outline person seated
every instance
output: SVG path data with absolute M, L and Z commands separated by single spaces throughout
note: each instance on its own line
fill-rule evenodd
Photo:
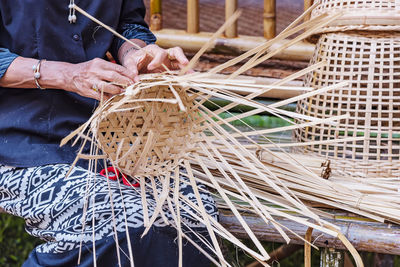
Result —
M 76 13 L 73 8 L 74 1 L 32 0 L 4 0 L 0 5 L 0 210 L 24 218 L 27 232 L 46 241 L 32 251 L 24 266 L 77 266 L 134 266 L 178 266 L 177 232 L 171 225 L 167 225 L 161 220 L 156 220 L 148 234 L 141 238 L 144 228 L 142 199 L 138 191 L 114 181 L 109 181 L 97 173 L 91 174 L 83 161 L 78 161 L 70 174 L 66 176 L 77 154 L 77 148 L 67 145 L 60 147 L 60 140 L 87 121 L 98 104 L 102 91 L 107 98 L 123 92 L 125 86 L 138 82 L 140 73 L 164 71 L 162 64 L 175 71 L 187 65 L 188 61 L 181 48 L 177 47 L 166 50 L 155 45 L 156 39 L 144 22 L 145 8 L 142 0 L 78 1 L 82 8 L 138 45 L 141 49 L 116 37 L 87 18 Z M 190 242 L 183 242 L 183 266 L 208 266 L 210 261 Z M 201 193 L 210 214 L 215 216 L 216 210 L 213 200 L 208 193 Z M 203 226 L 198 221 L 187 219 L 187 225 L 205 235 Z M 150 216 L 153 210 L 154 197 L 150 193 L 147 197 Z M 190 187 L 181 186 L 181 193 L 189 197 L 193 194 Z M 105 60 L 107 51 L 117 60 L 117 64 Z M 133 253 L 133 260 L 130 255 L 130 249 Z

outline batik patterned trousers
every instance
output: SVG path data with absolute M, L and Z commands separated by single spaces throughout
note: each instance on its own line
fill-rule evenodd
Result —
M 90 174 L 87 170 L 79 167 L 74 167 L 71 173 L 66 177 L 71 165 L 57 164 L 37 167 L 19 168 L 0 166 L 0 207 L 8 213 L 24 218 L 28 233 L 45 241 L 44 243 L 33 250 L 23 266 L 76 266 L 80 257 L 80 266 L 119 266 L 131 266 L 131 262 L 128 243 L 130 244 L 135 266 L 177 266 L 178 260 L 177 232 L 175 228 L 165 222 L 173 221 L 173 216 L 166 211 L 163 218 L 159 215 L 150 230 L 143 238 L 144 224 L 143 206 L 140 189 L 123 185 L 116 181 L 112 181 L 102 176 Z M 183 252 L 183 260 L 184 266 L 209 266 L 209 261 L 190 241 L 184 241 Z M 198 239 L 197 235 L 207 236 L 204 226 L 189 213 L 182 209 L 181 213 L 182 223 L 185 229 L 195 229 L 195 234 L 187 230 L 187 235 L 193 238 L 196 243 L 204 247 Z M 218 214 L 213 199 L 203 190 L 201 194 L 202 201 L 208 213 L 214 217 Z M 197 204 L 192 188 L 187 183 L 180 183 L 180 193 Z M 156 206 L 154 194 L 146 192 L 147 215 L 151 217 Z

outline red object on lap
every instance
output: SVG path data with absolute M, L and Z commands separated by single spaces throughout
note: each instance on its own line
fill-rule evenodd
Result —
M 115 181 L 118 180 L 121 175 L 121 172 L 114 167 L 109 167 L 105 169 L 103 169 L 100 171 L 100 175 Z M 126 175 L 122 173 L 122 181 L 124 185 L 128 186 L 139 187 L 140 185 L 140 184 L 136 182 L 134 183 L 129 182 L 128 177 L 131 179 L 129 180 L 133 180 L 132 178 Z M 108 177 L 107 175 L 108 173 Z

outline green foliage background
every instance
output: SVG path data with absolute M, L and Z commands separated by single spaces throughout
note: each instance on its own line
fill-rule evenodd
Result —
M 31 236 L 26 233 L 24 220 L 7 214 L 0 214 L 0 267 L 12 267 L 21 266 L 33 248 L 41 243 L 41 240 L 38 239 Z

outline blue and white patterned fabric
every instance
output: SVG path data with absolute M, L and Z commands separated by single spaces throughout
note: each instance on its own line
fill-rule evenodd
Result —
M 76 266 L 79 255 L 81 255 L 81 266 L 94 266 L 93 251 L 96 250 L 97 266 L 118 266 L 119 261 L 122 266 L 130 266 L 126 229 L 128 225 L 131 244 L 135 266 L 178 266 L 177 231 L 170 225 L 166 225 L 164 219 L 158 217 L 148 234 L 141 238 L 144 229 L 143 220 L 143 208 L 140 190 L 120 184 L 115 181 L 108 180 L 103 176 L 91 174 L 83 168 L 75 167 L 68 177 L 65 177 L 71 166 L 66 164 L 59 164 L 36 167 L 19 168 L 0 166 L 0 207 L 9 213 L 25 219 L 27 232 L 46 241 L 32 252 L 24 266 Z M 189 241 L 184 241 L 183 254 L 184 266 L 209 266 L 209 262 Z M 197 233 L 207 236 L 205 227 L 184 210 L 180 210 L 183 224 L 195 229 Z M 208 213 L 213 216 L 218 216 L 214 201 L 208 193 L 201 193 L 202 201 Z M 181 183 L 180 192 L 195 204 L 196 200 L 191 187 Z M 156 202 L 152 193 L 148 191 L 146 195 L 149 218 L 153 213 Z M 120 261 L 117 255 L 116 235 L 120 251 Z M 172 215 L 165 212 L 168 221 L 172 222 Z M 200 241 L 192 236 L 193 240 L 203 246 Z M 114 226 L 118 232 L 115 236 Z

